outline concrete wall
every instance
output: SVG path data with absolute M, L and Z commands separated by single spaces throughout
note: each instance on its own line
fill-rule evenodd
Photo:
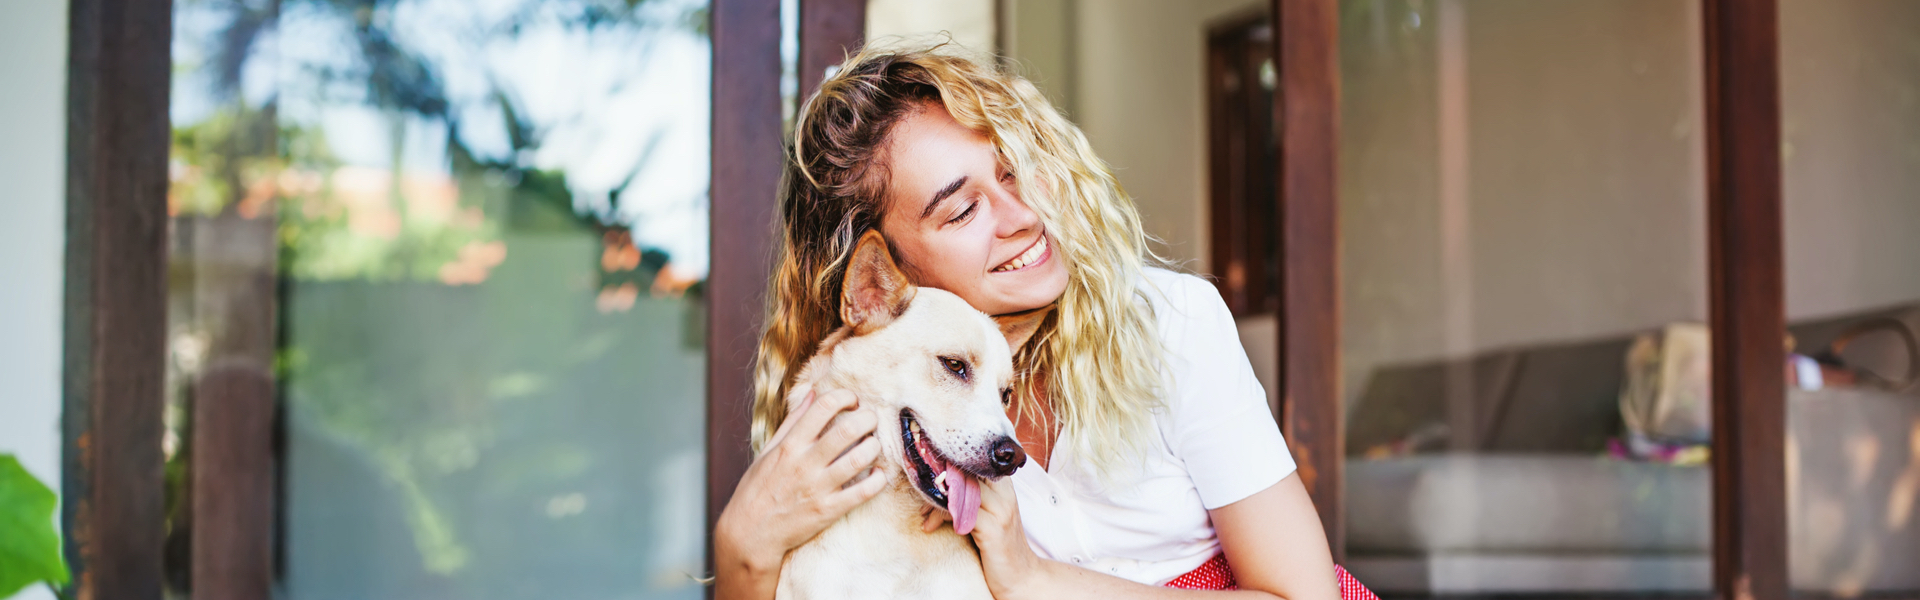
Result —
M 15 453 L 30 472 L 58 490 L 60 470 L 61 330 L 65 211 L 65 103 L 67 39 L 67 5 L 63 2 L 0 2 L 0 57 L 0 82 L 7 91 L 0 93 L 0 180 L 7 183 L 0 195 L 0 453 Z M 30 589 L 16 598 L 39 599 L 52 598 L 42 589 Z

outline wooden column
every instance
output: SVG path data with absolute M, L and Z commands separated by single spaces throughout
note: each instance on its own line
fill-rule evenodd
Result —
M 709 532 L 751 460 L 749 441 L 752 364 L 759 337 L 775 239 L 776 196 L 781 169 L 780 0 L 715 0 L 710 10 L 713 63 L 710 213 L 711 264 L 705 296 L 710 311 L 707 356 L 707 528 Z M 712 571 L 711 540 L 709 536 L 707 570 Z
M 816 92 L 827 68 L 841 64 L 846 56 L 861 45 L 864 34 L 866 0 L 800 0 L 799 31 L 799 58 L 796 66 L 799 86 L 796 102 L 802 105 Z
M 1703 0 L 1705 53 L 1710 265 L 1710 318 L 1712 330 L 1713 424 L 1714 583 L 1717 596 L 1727 600 L 1781 600 L 1788 596 L 1787 522 L 1785 452 L 1784 304 L 1781 187 L 1781 135 L 1777 8 L 1775 0 Z
M 170 67 L 171 1 L 73 0 L 70 4 L 67 184 L 68 207 L 65 285 L 63 427 L 64 440 L 63 507 L 67 558 L 73 570 L 74 597 L 83 600 L 158 600 L 162 594 L 163 488 L 162 421 L 166 318 L 167 162 L 169 147 L 168 107 Z
M 1275 119 L 1280 131 L 1278 175 L 1279 218 L 1277 226 L 1282 246 L 1280 361 L 1282 429 L 1299 464 L 1299 471 L 1322 518 L 1336 561 L 1344 556 L 1341 400 L 1339 396 L 1339 343 L 1337 162 L 1339 80 L 1338 57 L 1338 3 L 1334 0 L 1273 0 L 1272 11 L 1279 90 L 1275 97 Z

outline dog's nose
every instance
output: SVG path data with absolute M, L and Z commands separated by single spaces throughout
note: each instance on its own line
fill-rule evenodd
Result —
M 1014 439 L 1007 437 L 1003 437 L 993 443 L 991 455 L 993 470 L 996 475 L 1001 476 L 1011 475 L 1026 463 L 1027 457 L 1021 445 Z

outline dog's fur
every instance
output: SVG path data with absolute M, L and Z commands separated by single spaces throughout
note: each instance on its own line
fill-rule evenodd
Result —
M 991 599 L 976 552 L 970 541 L 948 526 L 929 533 L 921 529 L 923 507 L 942 509 L 948 498 L 922 466 L 931 466 L 902 435 L 910 431 L 902 414 L 908 414 L 938 457 L 976 478 L 993 479 L 1010 474 L 1026 461 L 1004 409 L 1014 374 L 1010 355 L 1035 332 L 1047 309 L 992 319 L 949 292 L 912 286 L 894 263 L 880 234 L 871 231 L 861 239 L 849 263 L 842 292 L 843 327 L 829 335 L 797 377 L 796 384 L 810 383 L 816 395 L 831 390 L 851 390 L 859 399 L 859 410 L 875 412 L 879 424 L 875 433 L 883 448 L 878 464 L 888 481 L 884 491 L 785 557 L 775 598 L 790 600 L 857 598 L 916 598 Z

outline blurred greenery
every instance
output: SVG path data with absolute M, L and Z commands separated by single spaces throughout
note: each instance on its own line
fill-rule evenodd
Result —
M 70 577 L 63 559 L 60 539 L 54 525 L 54 513 L 57 506 L 57 498 L 53 491 L 25 470 L 13 454 L 0 454 L 0 598 L 10 597 L 29 585 L 42 582 L 52 586 L 64 585 Z
M 201 120 L 173 123 L 170 203 L 176 221 L 223 227 L 237 220 L 272 219 L 277 251 L 279 342 L 273 361 L 289 428 L 288 527 L 306 537 L 292 542 L 323 549 L 329 564 L 311 568 L 312 552 L 289 568 L 322 570 L 381 555 L 389 515 L 402 523 L 415 555 L 414 572 L 389 564 L 307 579 L 339 596 L 377 596 L 399 589 L 461 589 L 460 597 L 545 597 L 568 585 L 661 590 L 661 574 L 633 568 L 632 558 L 663 554 L 646 541 L 676 538 L 651 518 L 661 510 L 698 511 L 622 500 L 684 491 L 663 483 L 672 470 L 654 463 L 621 467 L 628 456 L 667 457 L 699 447 L 703 396 L 700 283 L 655 286 L 670 258 L 656 248 L 634 248 L 615 195 L 607 207 L 578 208 L 563 171 L 535 168 L 525 160 L 544 140 L 512 93 L 490 79 L 488 97 L 511 149 L 504 158 L 473 152 L 441 66 L 404 34 L 394 15 L 426 0 L 183 0 L 175 13 L 215 14 L 222 26 L 195 42 L 208 48 L 198 64 L 176 64 L 175 86 L 201 85 L 218 107 Z M 705 5 L 666 17 L 643 10 L 660 0 L 513 1 L 463 44 L 515 38 L 541 27 L 641 35 L 662 27 L 705 33 Z M 385 121 L 393 163 L 377 168 L 347 164 L 334 152 L 335 130 L 285 117 L 280 96 L 290 80 L 330 93 L 319 102 L 373 108 Z M 345 25 L 352 67 L 276 63 L 271 94 L 248 98 L 250 61 L 287 61 L 263 49 L 281 17 L 292 12 Z M 402 147 L 423 121 L 446 133 L 444 173 L 414 173 L 402 168 Z M 175 303 L 207 303 L 209 292 L 192 284 L 196 270 L 218 268 L 219 255 L 176 252 Z M 201 313 L 183 309 L 174 344 L 219 327 L 191 321 Z M 182 367 L 175 406 L 190 406 L 192 367 Z M 351 520 L 310 528 L 309 515 L 346 516 Z M 666 557 L 699 568 L 697 530 L 687 557 Z M 185 461 L 184 441 L 169 463 L 170 475 Z M 595 507 L 588 521 L 565 518 L 585 510 Z M 380 483 L 366 489 L 361 469 Z

